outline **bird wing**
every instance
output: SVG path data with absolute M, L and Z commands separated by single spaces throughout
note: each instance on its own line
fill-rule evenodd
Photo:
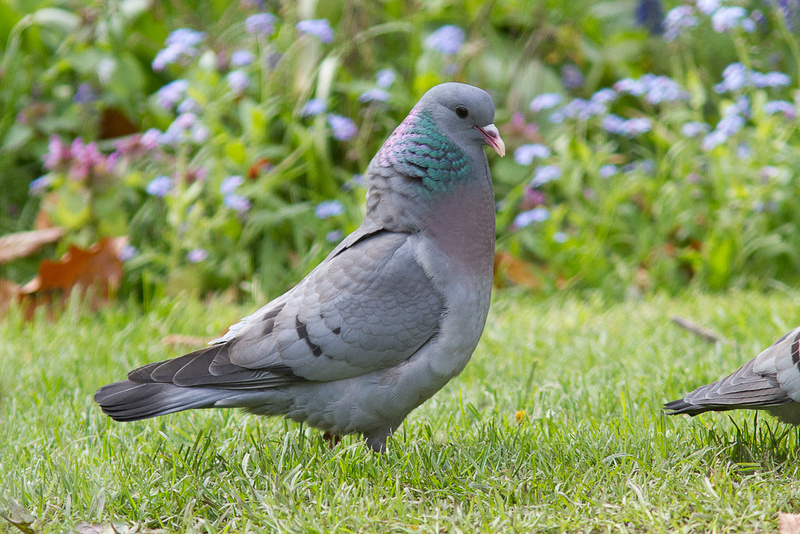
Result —
M 322 263 L 295 287 L 230 328 L 228 334 L 209 347 L 170 361 L 151 364 L 131 372 L 128 379 L 135 382 L 171 382 L 180 386 L 207 386 L 229 389 L 245 389 L 283 386 L 301 380 L 326 381 L 347 378 L 396 365 L 407 359 L 436 334 L 444 308 L 443 299 L 415 258 L 409 234 L 378 229 L 360 229 L 352 234 Z

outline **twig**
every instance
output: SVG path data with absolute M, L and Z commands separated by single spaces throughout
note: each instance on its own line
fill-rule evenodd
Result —
M 714 343 L 722 341 L 727 341 L 723 337 L 709 329 L 706 328 L 688 319 L 675 315 L 671 319 L 675 324 L 702 338 L 711 343 Z

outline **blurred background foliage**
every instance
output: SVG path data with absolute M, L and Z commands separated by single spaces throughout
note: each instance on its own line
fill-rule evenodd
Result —
M 362 220 L 364 191 L 361 174 L 377 149 L 425 90 L 442 81 L 461 81 L 483 87 L 495 97 L 498 124 L 512 158 L 489 156 L 498 204 L 497 284 L 547 292 L 574 288 L 630 297 L 655 289 L 677 291 L 689 285 L 712 290 L 797 284 L 800 265 L 799 198 L 800 141 L 797 130 L 799 52 L 796 1 L 750 2 L 627 0 L 366 1 L 201 1 L 111 0 L 102 2 L 5 0 L 0 1 L 0 235 L 53 226 L 65 229 L 63 238 L 35 254 L 0 265 L 0 277 L 22 284 L 35 275 L 40 261 L 112 236 L 127 236 L 129 244 L 118 252 L 124 267 L 122 294 L 141 297 L 154 292 L 233 290 L 238 294 L 277 294 L 307 272 Z

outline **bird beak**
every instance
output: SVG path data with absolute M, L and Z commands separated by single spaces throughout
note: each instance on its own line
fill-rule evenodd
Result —
M 493 148 L 497 154 L 503 157 L 506 152 L 504 143 L 500 136 L 498 129 L 494 124 L 490 124 L 482 127 L 480 126 L 474 126 L 483 136 L 487 144 Z

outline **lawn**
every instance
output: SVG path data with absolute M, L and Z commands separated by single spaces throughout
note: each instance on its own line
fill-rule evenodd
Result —
M 670 418 L 661 414 L 660 404 L 734 369 L 800 322 L 799 292 L 736 292 L 720 295 L 649 296 L 643 300 L 608 304 L 598 297 L 564 294 L 546 300 L 507 292 L 496 294 L 483 339 L 466 371 L 410 416 L 393 438 L 387 455 L 374 454 L 352 435 L 331 449 L 314 429 L 276 419 L 262 419 L 235 411 L 195 411 L 129 424 L 113 423 L 90 400 L 96 387 L 120 378 L 132 367 L 191 349 L 162 343 L 164 336 L 180 334 L 211 339 L 252 308 L 214 300 L 158 299 L 145 310 L 124 303 L 92 315 L 74 306 L 53 322 L 43 313 L 27 323 L 13 310 L 0 327 L 0 509 L 13 500 L 38 517 L 32 528 L 42 532 L 66 532 L 85 521 L 179 532 L 459 532 L 731 532 L 777 531 L 777 513 L 800 509 L 798 454 L 799 432 L 748 412 Z M 726 338 L 715 346 L 670 322 L 674 313 L 696 321 Z M 0 519 L 0 532 L 18 532 L 14 526 Z

